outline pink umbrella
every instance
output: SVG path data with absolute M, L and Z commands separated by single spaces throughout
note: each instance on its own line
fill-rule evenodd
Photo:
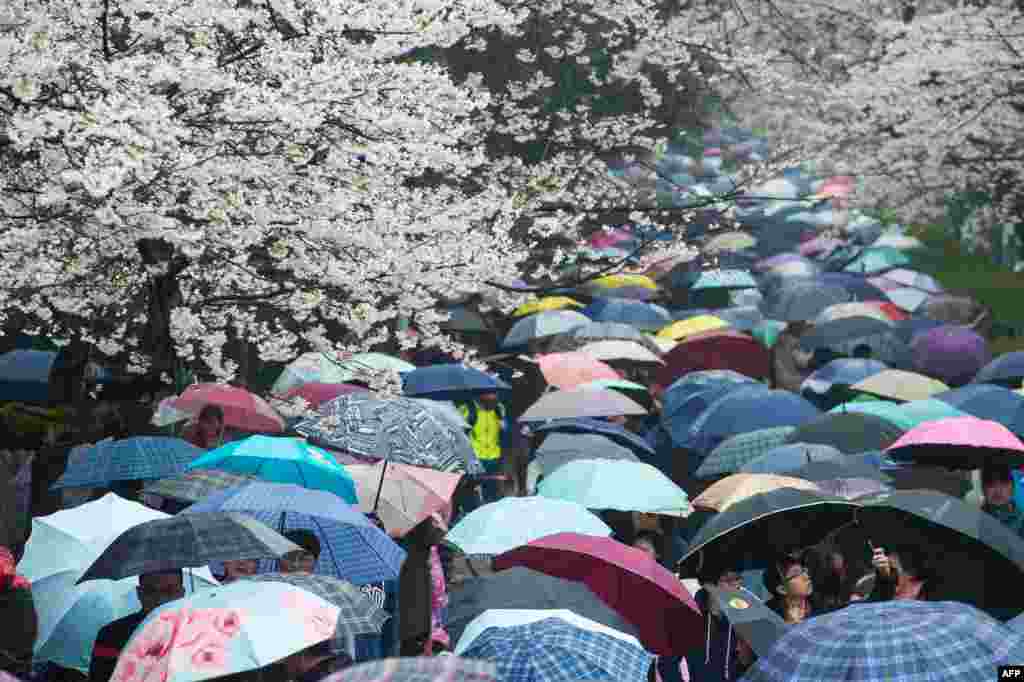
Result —
M 207 405 L 217 405 L 224 411 L 225 425 L 243 431 L 257 433 L 282 433 L 285 428 L 284 420 L 266 401 L 244 389 L 224 384 L 204 383 L 190 386 L 179 396 L 172 401 L 171 407 L 195 416 Z
M 704 634 L 704 620 L 694 599 L 678 579 L 644 551 L 623 544 L 610 538 L 571 533 L 559 533 L 541 538 L 495 557 L 494 568 L 499 571 L 519 565 L 551 576 L 583 583 L 604 602 L 637 628 L 640 639 L 645 648 L 659 655 L 681 655 L 692 648 L 702 646 Z
M 437 513 L 446 523 L 451 516 L 451 500 L 462 478 L 462 474 L 445 472 L 394 462 L 383 461 L 373 465 L 350 464 L 345 467 L 355 483 L 360 510 L 366 513 L 375 512 L 391 536 L 402 537 L 424 520 Z
M 568 390 L 590 382 L 604 379 L 615 380 L 622 379 L 621 375 L 608 365 L 585 353 L 579 352 L 564 352 L 538 356 L 538 363 L 543 376 L 549 384 L 563 390 Z
M 602 230 L 591 236 L 588 240 L 590 246 L 597 249 L 609 248 L 624 241 L 627 241 L 633 238 L 632 234 L 625 230 L 619 229 L 614 229 L 610 231 Z
M 979 468 L 987 463 L 1001 462 L 1012 465 L 1024 464 L 1024 444 L 1002 424 L 968 415 L 926 422 L 908 431 L 885 450 L 897 461 L 909 461 L 952 468 L 969 469 Z
M 289 401 L 297 398 L 301 398 L 313 407 L 317 407 L 322 404 L 340 396 L 358 392 L 367 392 L 366 388 L 352 384 L 311 382 L 289 391 L 282 397 Z
M 822 236 L 804 242 L 799 245 L 798 250 L 801 255 L 808 257 L 827 252 L 844 245 L 844 242 L 839 240 Z

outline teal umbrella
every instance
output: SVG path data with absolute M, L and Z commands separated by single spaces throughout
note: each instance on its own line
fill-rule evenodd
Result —
M 576 503 L 542 497 L 510 497 L 480 507 L 465 516 L 446 536 L 446 541 L 468 555 L 496 555 L 526 544 L 541 537 L 558 533 L 570 532 L 588 535 L 609 536 L 613 532 L 601 519 L 584 507 Z
M 295 484 L 309 489 L 324 490 L 333 493 L 349 504 L 358 504 L 355 484 L 345 468 L 338 463 L 327 451 L 310 445 L 303 439 L 254 435 L 242 440 L 229 443 L 207 453 L 193 462 L 187 469 L 219 469 L 239 474 L 248 474 L 267 482 Z
M 843 267 L 843 271 L 866 274 L 876 274 L 911 264 L 911 259 L 905 252 L 890 246 L 868 247 L 862 251 L 851 261 Z
M 829 411 L 833 413 L 854 412 L 873 415 L 881 418 L 893 424 L 906 431 L 926 422 L 969 415 L 938 399 L 930 398 L 900 404 L 888 401 L 875 400 L 865 401 L 859 400 L 841 404 Z
M 752 328 L 750 332 L 751 336 L 765 347 L 769 349 L 773 347 L 783 329 L 787 326 L 786 322 L 768 319 L 761 322 Z
M 541 480 L 537 493 L 543 497 L 574 502 L 590 509 L 608 509 L 684 516 L 691 510 L 687 494 L 654 466 L 641 462 L 621 460 L 601 460 L 583 459 L 566 463 Z

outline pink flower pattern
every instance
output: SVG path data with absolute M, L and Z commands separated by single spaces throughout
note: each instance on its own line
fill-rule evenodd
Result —
M 336 607 L 332 607 L 304 592 L 297 590 L 286 592 L 282 600 L 282 606 L 295 614 L 305 627 L 305 635 L 310 645 L 320 642 L 333 636 L 336 628 L 338 612 Z

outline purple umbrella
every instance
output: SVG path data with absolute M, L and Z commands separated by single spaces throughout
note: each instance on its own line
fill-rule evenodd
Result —
M 948 325 L 929 330 L 916 335 L 911 343 L 911 348 L 914 358 L 914 367 L 920 372 L 939 379 L 951 386 L 963 385 L 971 380 L 991 359 L 991 353 L 986 340 L 968 327 Z

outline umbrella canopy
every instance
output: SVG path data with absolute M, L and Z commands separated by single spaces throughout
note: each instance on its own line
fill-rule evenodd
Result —
M 775 320 L 765 320 L 750 330 L 751 336 L 766 348 L 771 349 L 775 344 L 780 334 L 786 327 L 787 323 Z
M 556 310 L 543 312 L 531 315 L 521 319 L 510 328 L 502 343 L 502 348 L 512 348 L 524 346 L 534 340 L 571 332 L 575 328 L 583 326 L 590 322 L 589 318 L 577 312 L 571 311 Z
M 617 322 L 591 322 L 573 330 L 562 338 L 556 339 L 551 344 L 552 350 L 574 350 L 598 341 L 616 340 L 621 341 L 631 341 L 643 346 L 652 352 L 660 352 L 660 348 L 653 342 L 649 336 L 631 325 Z
M 838 358 L 827 363 L 808 376 L 801 385 L 800 393 L 821 409 L 830 409 L 841 403 L 852 399 L 856 395 L 850 390 L 851 386 L 886 369 L 886 365 L 876 360 L 856 358 Z
M 716 270 L 705 270 L 693 273 L 686 277 L 686 285 L 690 290 L 695 291 L 710 289 L 738 289 L 757 288 L 757 282 L 748 271 L 734 269 Z
M 671 315 L 663 307 L 652 304 L 624 299 L 606 298 L 596 298 L 580 312 L 595 321 L 602 322 L 612 322 L 628 324 L 638 329 L 646 331 L 655 331 L 672 322 Z
M 346 504 L 339 504 L 337 498 L 329 493 L 289 485 L 254 482 L 240 487 L 222 491 L 190 507 L 179 517 L 200 518 L 229 512 L 233 516 L 243 514 L 281 533 L 299 529 L 313 532 L 321 543 L 321 552 L 314 569 L 314 573 L 330 575 L 361 585 L 397 578 L 400 566 L 405 557 L 405 552 L 356 509 Z M 257 558 L 272 558 L 266 555 Z
M 702 492 L 692 503 L 694 508 L 720 512 L 724 511 L 734 504 L 755 495 L 782 488 L 793 488 L 814 491 L 818 490 L 817 486 L 812 482 L 798 478 L 760 473 L 740 473 L 728 476 L 716 482 Z
M 665 366 L 657 372 L 657 383 L 668 386 L 676 379 L 690 372 L 708 370 L 732 370 L 744 375 L 758 379 L 769 376 L 771 367 L 771 353 L 750 336 L 733 331 L 719 330 L 689 337 L 682 341 L 664 357 Z
M 322 404 L 343 395 L 354 393 L 368 392 L 366 388 L 354 384 L 310 382 L 289 390 L 282 396 L 284 400 L 291 401 L 300 398 L 314 408 L 318 407 Z
M 402 537 L 414 527 L 435 513 L 441 513 L 442 517 L 450 516 L 451 500 L 462 478 L 461 474 L 444 472 L 398 463 L 384 461 L 374 465 L 350 465 L 346 466 L 355 483 L 361 512 L 376 514 L 391 536 Z
M 912 313 L 917 311 L 930 299 L 930 294 L 916 289 L 908 288 L 903 288 L 889 289 L 885 291 L 886 298 L 902 310 Z
M 782 426 L 739 433 L 725 440 L 708 454 L 695 472 L 696 478 L 704 479 L 739 471 L 742 466 L 779 446 L 784 444 L 789 436 L 796 430 L 794 426 Z
M 0 401 L 13 401 L 30 403 L 47 404 L 50 400 L 50 375 L 58 356 L 57 352 L 18 349 L 0 354 Z
M 753 386 L 754 384 L 715 383 L 709 384 L 684 384 L 676 382 L 662 396 L 662 408 L 660 418 L 660 426 L 668 434 L 675 445 L 687 447 L 692 438 L 691 430 L 696 420 L 713 404 L 720 398 L 727 395 L 741 386 Z
M 694 537 L 680 563 L 690 573 L 699 571 L 702 564 L 713 560 L 715 564 L 735 570 L 750 568 L 763 568 L 771 564 L 780 552 L 810 546 L 822 540 L 828 533 L 853 519 L 857 505 L 847 500 L 805 490 L 782 488 L 773 491 L 752 496 L 733 505 L 725 511 L 714 516 L 705 523 Z
M 483 469 L 462 429 L 424 404 L 414 399 L 404 398 L 382 399 L 360 394 L 341 397 L 322 406 L 320 411 L 321 417 L 303 421 L 294 428 L 297 432 L 322 445 L 362 457 L 386 460 L 452 472 L 482 473 Z
M 473 621 L 487 611 L 497 609 L 514 610 L 565 609 L 585 618 L 628 635 L 638 636 L 636 628 L 624 620 L 622 616 L 608 606 L 584 584 L 551 576 L 527 568 L 513 567 L 499 572 L 465 580 L 450 595 L 447 626 L 453 641 L 460 641 L 464 632 Z
M 284 420 L 266 401 L 244 389 L 223 384 L 204 383 L 192 385 L 170 403 L 171 407 L 194 416 L 199 414 L 203 407 L 214 404 L 223 410 L 225 425 L 242 431 L 261 433 L 282 433 L 285 427 Z
M 1024 379 L 1024 351 L 1013 351 L 999 356 L 977 371 L 972 383 L 990 383 L 1004 385 L 1014 388 L 1019 387 Z
M 402 373 L 412 371 L 417 368 L 411 363 L 390 355 L 372 352 L 358 353 L 343 359 L 340 364 L 343 368 L 349 372 L 346 382 L 366 373 L 393 372 Z
M 876 305 L 871 302 L 859 301 L 836 304 L 827 307 L 813 320 L 813 324 L 820 325 L 837 320 L 856 317 L 863 317 L 872 318 L 887 323 L 892 320 Z
M 907 461 L 944 466 L 948 468 L 977 469 L 987 464 L 1000 462 L 1013 467 L 1024 463 L 1024 444 L 1003 425 L 971 416 L 965 416 L 928 422 L 915 427 L 885 450 L 895 461 Z
M 872 246 L 888 246 L 902 250 L 911 250 L 923 248 L 924 244 L 917 238 L 897 232 L 887 232 L 879 236 L 872 244 Z
M 656 454 L 654 448 L 641 437 L 619 425 L 600 419 L 581 418 L 577 419 L 556 419 L 532 428 L 532 433 L 543 434 L 598 434 L 628 449 L 639 457 L 643 457 Z
M 510 682 L 571 682 L 582 679 L 601 680 L 620 680 L 624 682 L 645 682 L 653 657 L 641 648 L 604 633 L 579 628 L 559 618 L 549 618 L 542 621 L 502 628 L 492 627 L 481 633 L 464 651 L 464 656 L 493 661 L 496 665 L 501 679 Z
M 784 632 L 787 626 L 784 620 L 767 606 L 753 593 L 745 589 L 727 590 L 708 586 L 707 590 L 711 603 L 717 606 L 717 611 L 746 642 L 758 656 L 765 656 Z
M 934 398 L 923 400 L 918 400 L 901 404 L 882 400 L 868 401 L 857 401 L 843 404 L 833 409 L 831 413 L 858 413 L 874 415 L 887 421 L 903 431 L 909 430 L 923 423 L 940 419 L 957 417 L 966 415 L 949 404 Z
M 685 445 L 703 455 L 708 454 L 725 439 L 744 431 L 780 426 L 797 426 L 818 416 L 820 411 L 805 399 L 788 391 L 772 390 L 763 385 L 756 384 L 751 386 L 741 385 L 717 400 L 696 419 L 690 428 L 690 434 Z
M 1001 386 L 986 384 L 971 384 L 934 395 L 934 398 L 946 403 L 963 412 L 982 419 L 998 422 L 1015 434 L 1024 435 L 1024 396 Z
M 713 253 L 723 251 L 739 251 L 751 248 L 757 245 L 757 239 L 749 234 L 741 231 L 732 231 L 715 234 L 704 243 L 701 250 L 705 253 Z
M 159 496 L 163 498 L 192 503 L 203 499 L 212 494 L 256 480 L 255 476 L 246 474 L 238 474 L 216 469 L 194 469 L 174 477 L 161 479 L 148 483 L 144 488 L 145 493 Z
M 840 247 L 845 245 L 844 241 L 830 237 L 824 236 L 820 236 L 801 243 L 798 247 L 798 251 L 800 255 L 807 257 L 813 257 L 822 254 L 827 254 Z
M 550 433 L 536 450 L 534 461 L 545 475 L 549 475 L 562 466 L 571 462 L 582 459 L 605 460 L 639 461 L 637 455 L 627 447 L 623 446 L 607 436 L 595 434 Z
M 351 379 L 351 373 L 343 368 L 339 359 L 330 354 L 319 352 L 310 352 L 302 355 L 286 366 L 273 385 L 271 390 L 273 394 L 283 396 L 308 383 L 341 384 Z
M 791 443 L 814 443 L 832 446 L 846 454 L 851 454 L 882 450 L 897 440 L 907 430 L 884 418 L 873 414 L 858 412 L 830 412 L 808 422 L 791 432 L 787 439 Z M 853 403 L 849 405 L 864 405 L 870 403 Z
M 538 494 L 542 497 L 573 502 L 589 509 L 608 509 L 685 516 L 691 509 L 686 493 L 655 467 L 647 463 L 636 461 L 597 459 L 582 459 L 570 462 L 547 474 L 539 483 Z
M 907 402 L 926 399 L 950 389 L 948 386 L 940 381 L 917 373 L 891 369 L 886 369 L 854 384 L 851 389 L 858 392 L 888 399 Z
M 796 475 L 792 473 L 809 463 L 839 460 L 845 456 L 833 446 L 808 443 L 789 443 L 774 448 L 740 466 L 739 472 L 749 474 L 779 474 Z
M 460 655 L 486 630 L 494 627 L 501 628 L 532 623 L 549 618 L 557 618 L 585 630 L 599 632 L 622 640 L 637 647 L 643 648 L 641 643 L 635 637 L 595 621 L 580 616 L 567 609 L 488 609 L 470 622 L 463 631 L 454 649 L 455 655 Z
M 114 441 L 103 441 L 80 451 L 75 458 L 69 458 L 67 468 L 51 488 L 78 487 L 83 488 L 108 487 L 113 481 L 146 480 L 173 476 L 183 473 L 190 464 L 205 452 L 182 439 L 165 437 L 136 437 Z
M 541 421 L 551 419 L 607 417 L 625 415 L 644 415 L 648 412 L 639 404 L 616 391 L 607 389 L 584 387 L 576 389 L 550 392 L 544 395 L 533 404 L 519 417 L 519 421 Z
M 510 497 L 480 507 L 463 517 L 447 534 L 446 541 L 468 555 L 495 555 L 526 544 L 538 538 L 563 532 L 571 532 L 589 535 L 608 536 L 613 532 L 601 519 L 577 503 L 543 497 L 530 497 L 516 498 Z
M 637 363 L 664 364 L 659 354 L 654 353 L 644 345 L 635 341 L 621 340 L 603 340 L 589 343 L 579 348 L 579 353 L 587 355 L 597 360 L 608 361 L 627 361 Z
M 584 308 L 583 304 L 569 297 L 563 296 L 549 296 L 522 304 L 513 311 L 512 317 L 522 317 L 541 312 L 573 308 L 580 309 Z
M 403 375 L 403 392 L 406 396 L 429 398 L 436 400 L 465 400 L 480 395 L 492 393 L 508 393 L 512 387 L 499 379 L 477 369 L 460 364 L 444 364 L 418 368 Z
M 970 381 L 991 359 L 991 352 L 985 339 L 970 328 L 957 326 L 945 326 L 922 332 L 915 336 L 910 345 L 914 358 L 914 367 L 920 372 L 940 379 L 951 385 L 961 385 Z
M 911 264 L 911 259 L 904 251 L 888 246 L 866 247 L 852 260 L 845 264 L 842 269 L 847 272 L 866 274 L 874 274 L 881 273 Z
M 118 680 L 162 679 L 168 682 L 196 682 L 263 667 L 333 637 L 339 616 L 338 607 L 307 591 L 289 584 L 237 581 L 232 584 L 208 590 L 165 604 L 150 614 L 137 629 L 122 651 L 112 678 Z
M 253 436 L 229 443 L 206 453 L 188 466 L 188 470 L 213 468 L 239 474 L 250 475 L 262 480 L 280 483 L 294 483 L 307 488 L 332 492 L 347 503 L 355 504 L 357 500 L 354 484 L 347 472 L 327 451 L 310 445 L 301 439 L 260 436 Z
M 830 481 L 840 479 L 869 479 L 888 483 L 891 479 L 872 462 L 872 455 L 847 455 L 840 458 L 821 459 L 803 463 L 800 467 L 787 472 L 789 475 L 817 483 L 824 481 Z
M 907 682 L 928 682 L 955 678 L 976 680 L 995 679 L 997 666 L 1020 661 L 1024 655 L 1024 637 L 976 610 L 959 604 L 924 601 L 898 600 L 855 605 L 813 618 L 786 630 L 770 651 L 762 655 L 743 679 L 751 682 L 819 682 L 823 680 L 856 680 L 860 682 L 887 682 L 897 679 Z
M 761 310 L 768 319 L 783 321 L 806 321 L 815 319 L 822 311 L 832 305 L 852 301 L 854 296 L 845 288 L 837 284 L 828 284 L 817 278 L 810 280 L 788 280 L 775 291 L 767 295 Z
M 630 547 L 610 538 L 564 533 L 541 538 L 496 557 L 493 566 L 499 571 L 517 566 L 528 568 L 557 577 L 584 583 L 607 604 L 619 613 L 636 627 L 645 648 L 660 655 L 679 655 L 701 644 L 704 622 L 697 604 L 678 579 L 644 551 Z
M 471 333 L 490 333 L 494 330 L 491 325 L 479 311 L 462 305 L 443 309 L 448 315 L 448 319 L 439 322 L 439 327 L 446 330 Z
M 729 323 L 732 328 L 738 331 L 749 332 L 763 322 L 764 317 L 760 310 L 756 304 L 736 305 L 726 308 L 717 309 L 714 315 Z
M 539 356 L 538 363 L 544 377 L 549 384 L 563 390 L 568 390 L 590 382 L 602 379 L 612 380 L 621 379 L 619 373 L 604 363 L 585 353 L 573 352 L 566 353 L 555 353 Z
M 725 321 L 713 315 L 702 314 L 672 323 L 658 332 L 658 337 L 678 341 L 703 333 L 728 328 L 729 324 Z
M 904 268 L 896 268 L 885 273 L 880 277 L 902 287 L 908 287 L 917 289 L 932 294 L 942 293 L 944 289 L 940 283 L 932 276 L 917 271 Z
M 890 549 L 913 548 L 932 560 L 932 572 L 927 583 L 929 599 L 963 602 L 992 613 L 1005 620 L 1024 610 L 1024 595 L 997 587 L 1020 581 L 1024 565 L 1024 540 L 1001 522 L 978 508 L 942 493 L 929 490 L 905 490 L 890 492 L 859 500 L 861 507 L 857 512 L 858 526 L 876 546 Z
M 803 350 L 810 352 L 820 348 L 839 348 L 861 338 L 868 337 L 889 331 L 891 327 L 891 322 L 871 317 L 857 316 L 845 317 L 817 324 L 809 331 L 803 334 L 800 339 L 800 345 Z
M 657 284 L 648 277 L 642 275 L 630 274 L 615 274 L 600 277 L 589 281 L 585 286 L 585 288 L 599 292 L 605 290 L 605 296 L 608 296 L 611 290 L 638 288 L 646 289 L 653 291 L 657 291 Z
M 237 513 L 205 513 L 182 515 L 148 521 L 135 525 L 121 533 L 88 568 L 78 582 L 102 579 L 117 579 L 149 573 L 207 566 L 212 563 L 228 560 L 279 558 L 302 549 L 264 524 L 252 518 Z
M 497 669 L 493 663 L 487 661 L 467 659 L 456 656 L 439 656 L 434 658 L 423 657 L 391 658 L 376 660 L 346 668 L 325 678 L 328 682 L 437 682 L 441 680 L 448 682 L 497 682 L 499 678 Z

